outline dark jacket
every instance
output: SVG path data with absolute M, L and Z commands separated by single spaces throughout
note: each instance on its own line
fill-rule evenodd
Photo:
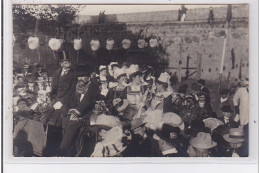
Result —
M 61 76 L 62 70 L 61 68 L 54 73 L 52 83 L 52 88 L 51 95 L 52 99 L 55 99 L 55 101 L 59 101 L 64 105 L 70 107 L 71 101 L 71 99 L 76 90 L 77 76 L 76 76 L 74 71 L 73 70 L 69 70 L 66 75 Z

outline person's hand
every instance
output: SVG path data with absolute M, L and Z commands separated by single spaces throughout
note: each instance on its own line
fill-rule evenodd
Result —
M 114 106 L 118 104 L 121 100 L 120 98 L 117 98 L 113 100 L 113 104 Z
M 53 105 L 54 110 L 55 109 L 56 110 L 61 109 L 61 108 L 63 104 L 59 101 L 57 102 Z
M 235 122 L 238 122 L 239 120 L 239 115 L 237 113 L 234 119 Z

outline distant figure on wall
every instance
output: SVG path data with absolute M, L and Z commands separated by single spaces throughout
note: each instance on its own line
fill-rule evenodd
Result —
M 105 23 L 105 11 L 101 12 L 100 10 L 98 23 Z
M 214 23 L 214 12 L 212 7 L 211 8 L 210 6 L 209 13 L 208 23 L 212 23 L 210 24 Z
M 186 16 L 187 8 L 185 8 L 185 5 L 182 5 L 181 8 L 181 21 L 185 21 Z

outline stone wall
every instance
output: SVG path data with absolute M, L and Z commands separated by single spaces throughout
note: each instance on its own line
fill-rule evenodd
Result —
M 180 54 L 180 46 L 175 43 L 176 38 L 180 38 L 183 40 L 182 47 L 182 55 L 181 59 L 182 63 L 182 67 L 186 67 L 187 57 L 188 55 L 190 58 L 189 63 L 189 67 L 197 67 L 197 55 L 202 54 L 202 69 L 201 76 L 203 79 L 214 80 L 218 79 L 219 70 L 221 62 L 225 30 L 224 26 L 225 20 L 212 25 L 204 22 L 198 23 L 191 22 L 177 23 L 130 24 L 126 25 L 128 30 L 135 34 L 141 32 L 142 37 L 148 37 L 155 36 L 161 40 L 161 43 L 166 53 L 162 58 L 168 59 L 169 63 L 169 67 L 173 72 L 177 71 L 171 67 L 178 67 Z M 240 60 L 242 60 L 242 77 L 247 77 L 248 75 L 249 50 L 248 43 L 248 20 L 236 21 L 234 20 L 229 27 L 227 39 L 223 75 L 227 79 L 229 71 L 232 80 L 238 78 L 239 74 Z M 233 47 L 234 51 L 235 57 L 235 68 L 232 69 L 231 51 Z M 182 76 L 185 76 L 185 70 L 182 70 Z M 195 70 L 190 70 L 191 74 Z M 190 77 L 197 77 L 194 75 Z

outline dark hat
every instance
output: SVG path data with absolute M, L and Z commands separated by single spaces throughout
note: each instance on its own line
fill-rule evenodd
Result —
M 205 86 L 206 83 L 204 79 L 199 79 L 197 82 L 204 86 Z
M 19 100 L 18 98 L 17 105 L 21 102 L 24 101 L 28 107 L 28 102 L 26 98 L 20 98 Z
M 178 139 L 178 137 L 180 134 L 180 128 L 178 127 L 174 127 L 168 124 L 163 124 L 163 125 L 160 131 L 157 132 L 157 135 L 162 139 L 166 141 L 171 143 L 172 142 L 173 142 Z
M 222 89 L 220 93 L 220 95 L 229 95 L 227 94 L 231 91 L 228 89 Z
M 146 123 L 144 122 L 143 122 L 141 118 L 135 118 L 137 119 L 133 119 L 130 123 L 131 130 L 134 130 L 139 127 L 144 125 Z
M 186 94 L 188 87 L 188 85 L 187 84 L 183 84 L 178 88 L 177 92 L 178 90 L 178 93 Z
M 192 83 L 191 88 L 193 91 L 201 91 L 202 86 L 201 85 L 196 83 Z
M 225 105 L 221 107 L 221 111 L 224 112 L 232 113 L 234 111 L 232 110 L 230 105 Z
M 208 94 L 202 91 L 201 91 L 196 95 L 199 97 L 203 97 L 204 95 L 204 97 Z
M 69 54 L 69 52 L 62 51 L 60 54 L 60 57 L 62 57 L 60 60 L 60 62 L 67 61 L 71 61 Z

